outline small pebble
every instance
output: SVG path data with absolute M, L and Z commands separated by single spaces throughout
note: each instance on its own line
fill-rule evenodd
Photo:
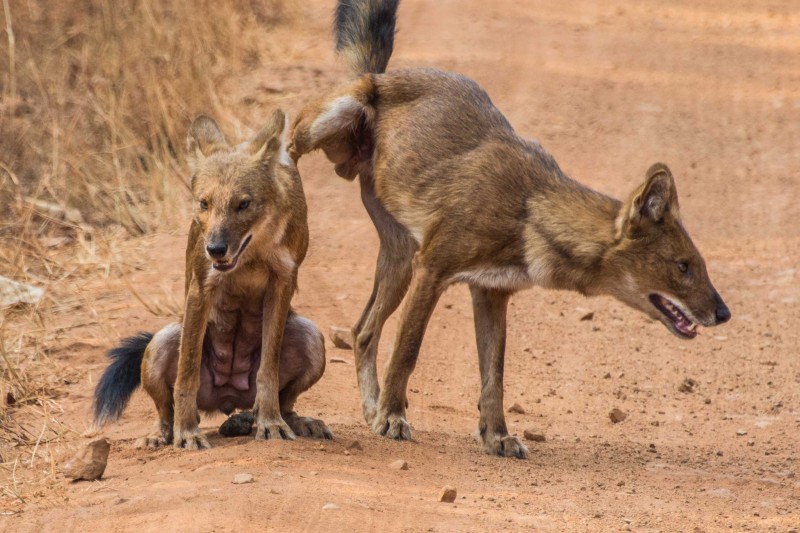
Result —
M 331 340 L 336 348 L 343 349 L 352 349 L 353 341 L 352 333 L 350 329 L 333 326 L 331 326 L 329 334 Z
M 90 481 L 100 479 L 105 471 L 110 450 L 110 441 L 105 438 L 90 442 L 70 460 L 63 466 L 62 470 L 66 477 L 75 481 L 84 480 Z
M 453 503 L 457 496 L 457 492 L 455 488 L 449 486 L 445 486 L 440 493 L 439 497 L 439 501 L 446 503 Z
M 612 423 L 616 424 L 621 422 L 627 419 L 628 415 L 627 413 L 617 408 L 613 408 L 609 413 L 609 417 Z
M 537 442 L 545 442 L 546 440 L 545 435 L 540 432 L 528 429 L 524 431 L 523 435 L 526 440 Z
M 340 508 L 339 506 L 333 503 L 325 503 L 322 508 L 324 510 L 339 510 Z
M 355 440 L 352 440 L 345 448 L 346 450 L 353 451 L 363 451 L 363 448 L 359 441 Z
M 409 466 L 407 462 L 403 459 L 399 459 L 390 463 L 389 467 L 396 470 L 408 470 Z
M 254 482 L 254 475 L 247 473 L 241 473 L 235 475 L 232 484 L 245 484 Z
M 525 414 L 525 409 L 518 403 L 514 403 L 510 408 L 509 406 L 508 412 L 513 413 L 521 414 Z

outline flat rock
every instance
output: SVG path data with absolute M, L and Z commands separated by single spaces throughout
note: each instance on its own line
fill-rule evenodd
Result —
M 399 459 L 390 463 L 389 467 L 396 470 L 408 470 L 409 466 L 407 462 L 403 459 Z
M 617 408 L 613 408 L 609 413 L 609 417 L 612 423 L 616 424 L 621 422 L 627 419 L 628 415 L 627 413 Z
M 333 326 L 331 326 L 329 333 L 330 338 L 336 348 L 343 349 L 352 349 L 353 345 L 353 337 L 350 329 Z
M 62 470 L 66 477 L 75 481 L 84 480 L 90 481 L 100 479 L 105 471 L 110 450 L 110 441 L 104 438 L 90 442 L 63 466 Z
M 525 429 L 523 434 L 524 438 L 531 441 L 538 442 L 545 442 L 546 440 L 544 433 L 529 429 Z
M 457 496 L 457 490 L 450 486 L 446 486 L 442 488 L 442 489 L 439 495 L 439 501 L 446 503 L 453 503 Z
M 241 473 L 235 475 L 232 484 L 245 484 L 254 482 L 254 475 L 247 473 Z
M 521 414 L 525 414 L 525 410 L 522 406 L 517 403 L 515 403 L 509 407 L 508 412 L 513 413 Z
M 329 502 L 330 503 L 325 503 L 322 508 L 324 510 L 338 510 L 341 508 L 337 505 Z

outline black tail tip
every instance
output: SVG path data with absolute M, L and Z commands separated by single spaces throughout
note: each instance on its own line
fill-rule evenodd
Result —
M 110 421 L 116 420 L 120 417 L 133 393 L 141 382 L 141 366 L 145 350 L 153 337 L 152 333 L 142 332 L 136 335 L 123 339 L 118 346 L 112 349 L 107 353 L 110 363 L 98 382 L 94 394 L 94 424 L 99 427 Z

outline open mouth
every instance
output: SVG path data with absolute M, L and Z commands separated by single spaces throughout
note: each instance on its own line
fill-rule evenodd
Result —
M 231 270 L 237 266 L 239 259 L 247 246 L 251 240 L 252 235 L 248 235 L 242 243 L 239 249 L 232 259 L 225 261 L 213 262 L 212 265 L 214 269 L 223 272 L 227 272 Z
M 695 338 L 697 334 L 697 324 L 693 323 L 681 310 L 678 306 L 665 297 L 654 293 L 648 297 L 654 306 L 668 319 L 668 325 L 672 331 L 682 337 L 689 339 Z

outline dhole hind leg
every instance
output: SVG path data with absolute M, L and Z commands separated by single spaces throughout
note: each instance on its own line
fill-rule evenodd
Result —
M 527 457 L 527 448 L 518 438 L 508 434 L 503 409 L 503 381 L 507 307 L 510 296 L 508 292 L 470 285 L 473 306 L 476 340 L 478 349 L 481 380 L 481 390 L 479 404 L 480 416 L 479 429 L 484 448 L 489 454 L 523 459 Z
M 292 314 L 288 319 L 284 333 L 280 365 L 280 378 L 281 388 L 279 396 L 281 416 L 297 436 L 321 439 L 333 439 L 333 434 L 322 420 L 300 416 L 294 410 L 294 405 L 298 397 L 316 383 L 324 373 L 325 365 L 325 353 L 324 338 L 314 323 L 306 318 Z
M 174 378 L 176 372 L 181 329 L 180 324 L 174 323 L 163 328 L 153 336 L 145 351 L 142 363 L 142 386 L 154 401 L 159 418 L 150 434 L 137 440 L 136 448 L 155 448 L 172 443 L 174 418 L 173 388 Z
M 390 215 L 375 197 L 370 176 L 362 174 L 362 200 L 380 236 L 380 249 L 375 271 L 373 291 L 368 302 L 353 330 L 355 361 L 363 414 L 368 424 L 372 424 L 375 418 L 380 391 L 377 374 L 376 357 L 383 326 L 390 315 L 397 309 L 406 293 L 411 279 L 412 259 L 417 247 L 415 242 L 407 230 Z
M 409 378 L 415 367 L 421 344 L 432 312 L 445 286 L 438 274 L 428 269 L 417 254 L 414 261 L 414 270 L 407 300 L 403 310 L 399 329 L 392 354 L 387 364 L 384 379 L 384 387 L 380 395 L 377 414 L 372 424 L 373 430 L 378 434 L 400 440 L 411 440 L 411 428 L 406 418 L 407 397 L 406 393 Z

